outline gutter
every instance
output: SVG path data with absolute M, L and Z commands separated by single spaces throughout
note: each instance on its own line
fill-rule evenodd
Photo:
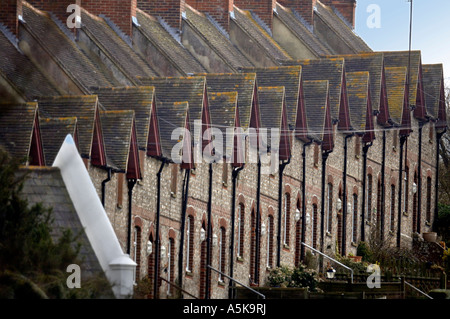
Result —
M 156 222 L 155 249 L 155 258 L 154 271 L 153 294 L 154 298 L 157 299 L 159 294 L 158 293 L 159 274 L 160 246 L 160 213 L 161 191 L 161 174 L 166 163 L 164 159 L 161 164 L 160 168 L 157 174 L 157 199 L 156 210 L 157 208 L 156 215 Z
M 232 172 L 232 191 L 231 214 L 231 230 L 230 253 L 230 277 L 233 278 L 234 274 L 234 254 L 235 232 L 235 218 L 236 212 L 235 214 L 236 206 L 236 182 L 240 172 L 244 169 L 244 165 L 238 168 L 234 168 Z M 229 299 L 234 299 L 233 286 L 231 279 L 229 282 Z
M 283 173 L 286 166 L 290 164 L 291 158 L 289 157 L 288 161 L 284 162 L 279 165 L 279 179 L 278 200 L 278 224 L 277 245 L 277 267 L 281 267 L 281 230 L 282 210 L 283 188 Z

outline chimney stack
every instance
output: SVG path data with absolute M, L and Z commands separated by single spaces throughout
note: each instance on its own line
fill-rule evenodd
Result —
M 246 10 L 250 10 L 256 14 L 266 23 L 268 27 L 272 30 L 273 22 L 273 12 L 276 7 L 276 0 L 234 0 L 234 4 L 240 9 Z
M 311 25 L 315 24 L 314 23 L 314 8 L 316 5 L 317 0 L 278 0 L 278 4 L 279 3 L 285 7 L 289 8 L 295 11 L 300 14 L 303 19 Z
M 155 17 L 160 17 L 173 28 L 181 31 L 182 21 L 182 14 L 185 10 L 185 0 L 138 0 L 138 8 Z
M 90 13 L 98 16 L 102 14 L 112 21 L 122 31 L 132 39 L 132 32 L 133 24 L 132 19 L 136 16 L 137 0 L 100 0 L 102 1 L 94 0 L 82 0 L 82 7 Z M 161 2 L 156 0 L 153 2 Z
M 18 35 L 18 17 L 22 15 L 22 0 L 0 0 L 0 23 L 4 25 L 17 37 Z
M 356 5 L 356 0 L 322 0 L 321 2 L 326 5 L 332 6 L 336 8 L 347 21 L 351 24 L 354 29 L 355 25 Z
M 200 12 L 207 13 L 216 21 L 228 32 L 229 30 L 230 17 L 230 13 L 233 9 L 234 0 L 190 0 L 186 0 L 186 3 Z

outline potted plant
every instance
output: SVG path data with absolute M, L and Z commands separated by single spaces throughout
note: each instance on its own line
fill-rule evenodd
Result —
M 428 242 L 436 242 L 437 238 L 437 233 L 435 232 L 424 232 L 422 235 L 423 239 Z

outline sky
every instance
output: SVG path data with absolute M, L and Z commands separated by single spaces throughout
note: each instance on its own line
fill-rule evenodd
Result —
M 357 0 L 356 22 L 355 31 L 374 51 L 391 51 L 408 50 L 409 46 L 410 12 L 410 2 L 407 0 Z M 447 85 L 450 85 L 450 0 L 413 0 L 413 9 L 412 50 L 421 50 L 422 54 L 422 64 L 429 64 L 442 63 L 444 66 L 444 75 Z

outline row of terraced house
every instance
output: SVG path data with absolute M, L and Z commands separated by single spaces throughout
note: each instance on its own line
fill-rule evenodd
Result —
M 28 159 L 26 166 L 51 166 L 65 137 L 71 133 L 122 248 L 136 263 L 136 282 L 148 277 L 154 288 L 149 297 L 168 298 L 177 294 L 174 285 L 199 298 L 228 298 L 231 277 L 249 286 L 265 285 L 269 269 L 282 265 L 299 265 L 308 250 L 304 243 L 330 256 L 355 254 L 358 243 L 376 235 L 393 246 L 411 248 L 414 238 L 432 230 L 437 211 L 439 141 L 447 126 L 442 65 L 422 64 L 421 51 L 373 52 L 354 32 L 356 0 L 314 0 L 211 0 L 207 2 L 192 0 L 80 0 L 40 1 L 4 0 L 0 8 L 0 144 L 14 156 Z M 66 22 L 78 22 L 79 26 L 69 29 Z M 66 9 L 72 4 L 79 5 L 72 11 Z

